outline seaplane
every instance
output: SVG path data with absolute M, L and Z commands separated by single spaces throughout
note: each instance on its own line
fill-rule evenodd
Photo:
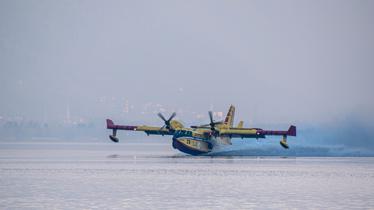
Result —
M 170 117 L 166 118 L 160 113 L 157 115 L 163 120 L 164 124 L 162 127 L 141 125 L 140 126 L 126 125 L 115 125 L 111 119 L 106 119 L 107 129 L 112 130 L 112 134 L 108 136 L 112 141 L 118 143 L 119 139 L 117 136 L 117 130 L 138 131 L 145 132 L 148 136 L 153 135 L 172 136 L 172 147 L 190 155 L 208 155 L 214 153 L 218 148 L 222 148 L 222 145 L 232 145 L 231 138 L 239 138 L 262 139 L 267 137 L 265 136 L 281 136 L 280 144 L 284 149 L 289 149 L 289 146 L 287 142 L 287 136 L 296 136 L 296 126 L 291 125 L 288 130 L 281 131 L 271 130 L 265 130 L 258 128 L 243 128 L 243 121 L 240 121 L 236 127 L 234 125 L 235 107 L 231 105 L 225 118 L 224 121 L 214 121 L 212 111 L 208 111 L 210 123 L 208 124 L 196 126 L 184 127 L 182 123 L 176 120 L 173 120 L 177 113 L 172 113 Z

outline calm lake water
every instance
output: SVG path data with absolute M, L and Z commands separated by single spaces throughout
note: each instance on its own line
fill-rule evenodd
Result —
M 172 149 L 169 144 L 151 144 L 71 143 L 0 143 L 0 209 L 219 209 L 374 209 L 374 158 L 326 158 L 278 157 L 190 157 Z

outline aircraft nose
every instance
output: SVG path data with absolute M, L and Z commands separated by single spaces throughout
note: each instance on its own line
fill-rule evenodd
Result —
M 172 138 L 173 142 L 172 140 L 172 146 L 175 150 L 177 148 L 176 144 L 177 144 L 176 140 L 178 140 L 174 137 Z

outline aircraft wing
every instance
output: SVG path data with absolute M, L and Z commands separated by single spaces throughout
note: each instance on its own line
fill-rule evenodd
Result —
M 282 138 L 280 142 L 279 142 L 282 147 L 286 149 L 290 148 L 289 147 L 287 143 L 287 136 L 296 136 L 296 126 L 291 125 L 288 130 L 284 131 L 263 130 L 258 128 L 237 128 L 239 127 L 233 128 L 223 129 L 219 130 L 219 135 L 222 136 L 226 136 L 230 138 L 256 138 L 256 139 L 260 138 L 264 138 L 268 135 L 271 135 L 282 136 Z
M 259 130 L 250 128 L 231 128 L 229 129 L 221 129 L 218 133 L 222 136 L 228 136 L 232 138 L 262 138 L 266 137 L 258 133 Z
M 256 128 L 239 128 L 221 129 L 218 133 L 222 136 L 228 136 L 234 138 L 264 138 L 268 135 L 288 136 L 296 136 L 296 127 L 294 126 L 290 126 L 288 130 L 284 131 L 280 131 L 264 130 Z
M 112 141 L 117 142 L 118 142 L 118 138 L 116 136 L 116 131 L 119 130 L 138 131 L 142 131 L 146 133 L 148 135 L 172 135 L 174 134 L 174 130 L 170 130 L 163 127 L 161 129 L 160 127 L 148 126 L 143 125 L 143 126 L 122 125 L 115 125 L 111 119 L 106 119 L 107 129 L 109 129 L 113 130 L 113 135 L 111 135 L 109 136 Z

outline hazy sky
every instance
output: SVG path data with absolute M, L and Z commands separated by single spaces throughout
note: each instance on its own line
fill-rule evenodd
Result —
M 338 119 L 354 116 L 358 118 L 365 117 L 373 122 L 374 92 L 374 1 L 350 0 L 340 0 L 250 1 L 246 0 L 224 1 L 106 1 L 0 0 L 0 116 L 23 116 L 29 119 L 40 120 L 44 114 L 51 120 L 63 119 L 68 103 L 72 114 L 94 119 L 109 117 L 121 112 L 120 104 L 127 100 L 132 104 L 139 105 L 151 102 L 198 112 L 206 112 L 212 105 L 215 110 L 225 111 L 230 104 L 235 104 L 242 119 L 253 122 L 301 123 L 332 122 Z

